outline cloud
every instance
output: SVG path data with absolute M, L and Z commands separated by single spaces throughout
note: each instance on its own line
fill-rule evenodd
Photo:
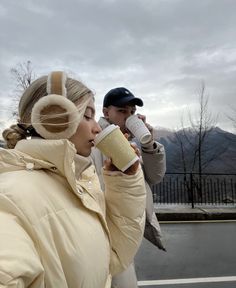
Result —
M 21 62 L 31 60 L 34 68 L 38 75 L 46 73 L 52 69 L 63 69 L 74 72 L 88 85 L 96 91 L 96 104 L 100 110 L 103 96 L 110 89 L 117 86 L 125 86 L 138 96 L 143 98 L 145 103 L 144 110 L 153 125 L 160 122 L 165 126 L 178 123 L 182 108 L 186 106 L 195 107 L 198 101 L 197 92 L 202 82 L 205 82 L 210 98 L 210 107 L 214 111 L 223 115 L 227 113 L 229 105 L 233 103 L 236 90 L 234 77 L 236 68 L 236 41 L 235 32 L 236 20 L 235 16 L 236 0 L 206 0 L 202 1 L 188 0 L 85 0 L 50 0 L 31 1 L 27 0 L 3 0 L 0 5 L 0 35 L 1 45 L 0 50 L 1 56 L 0 63 L 1 99 L 9 97 L 10 91 L 14 91 L 15 83 L 9 72 L 10 68 Z M 226 128 L 231 124 L 222 116 L 221 124 Z

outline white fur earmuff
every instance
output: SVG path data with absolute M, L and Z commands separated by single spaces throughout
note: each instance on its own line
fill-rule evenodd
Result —
M 48 95 L 41 98 L 34 106 L 32 110 L 31 117 L 31 122 L 37 133 L 46 139 L 67 139 L 74 135 L 79 123 L 78 110 L 76 106 L 73 102 L 66 98 L 66 88 L 65 86 L 67 77 L 65 73 L 60 71 L 56 71 L 49 74 L 47 82 L 47 91 Z

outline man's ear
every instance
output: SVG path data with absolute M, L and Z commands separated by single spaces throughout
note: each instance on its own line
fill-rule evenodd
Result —
M 106 120 L 107 119 L 109 118 L 108 108 L 107 107 L 103 107 L 103 114 Z

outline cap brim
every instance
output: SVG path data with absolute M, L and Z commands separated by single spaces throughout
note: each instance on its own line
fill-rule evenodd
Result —
M 132 105 L 136 105 L 142 107 L 143 105 L 143 101 L 139 98 L 127 97 L 124 99 L 119 99 L 119 101 L 116 101 L 118 102 L 111 104 L 114 106 L 121 107 L 128 104 Z

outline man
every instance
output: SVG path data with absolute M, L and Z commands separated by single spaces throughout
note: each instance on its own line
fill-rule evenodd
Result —
M 160 237 L 162 237 L 159 224 L 154 211 L 152 193 L 150 186 L 151 185 L 159 183 L 163 178 L 166 170 L 166 166 L 165 151 L 163 145 L 154 140 L 152 136 L 151 142 L 144 144 L 146 145 L 136 144 L 140 147 L 142 159 L 142 166 L 146 182 L 147 197 L 146 218 L 144 237 L 160 249 L 165 250 Z M 143 106 L 143 102 L 140 98 L 136 98 L 127 88 L 119 87 L 111 90 L 105 95 L 103 103 L 103 111 L 104 117 L 101 117 L 98 122 L 103 129 L 112 124 L 118 125 L 123 133 L 128 133 L 129 137 L 129 141 L 133 139 L 133 135 L 126 129 L 125 122 L 128 117 L 136 113 L 136 106 Z M 120 274 L 113 277 L 112 286 L 114 288 L 137 288 L 137 279 L 133 263 L 125 271 Z M 105 157 L 99 150 L 95 148 L 92 153 L 92 157 L 103 189 L 104 187 L 101 171 L 104 164 Z M 146 116 L 138 114 L 138 118 L 142 119 L 153 136 L 153 127 L 146 122 Z

